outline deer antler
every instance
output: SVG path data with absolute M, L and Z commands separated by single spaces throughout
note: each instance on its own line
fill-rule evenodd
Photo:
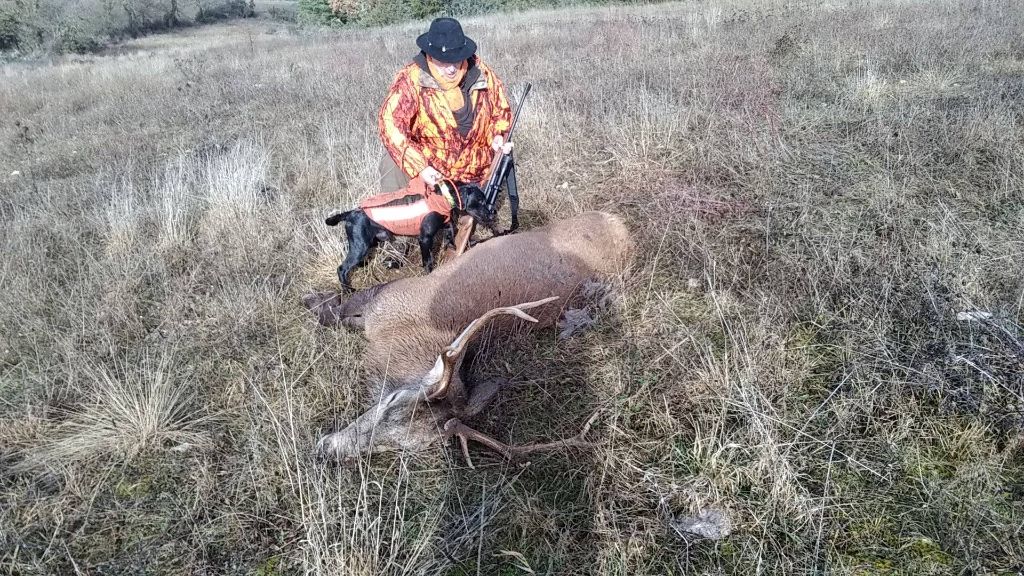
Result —
M 496 451 L 506 458 L 511 460 L 515 456 L 541 451 L 554 450 L 573 447 L 580 448 L 592 448 L 598 444 L 584 440 L 600 411 L 593 414 L 584 425 L 580 433 L 570 438 L 544 443 L 537 443 L 515 446 L 505 444 L 465 425 L 457 418 L 453 418 L 447 421 L 444 427 L 444 435 L 446 439 L 455 436 L 459 439 L 462 451 L 467 463 L 470 468 L 475 468 L 469 455 L 468 446 L 468 440 L 474 440 Z
M 427 400 L 431 401 L 444 397 L 447 393 L 453 375 L 457 370 L 469 341 L 491 320 L 502 315 L 513 315 L 530 322 L 535 322 L 539 321 L 524 311 L 555 301 L 558 297 L 554 296 L 537 301 L 520 304 L 513 306 L 492 309 L 470 323 L 439 356 L 433 368 L 428 376 L 428 380 L 433 380 L 427 392 Z

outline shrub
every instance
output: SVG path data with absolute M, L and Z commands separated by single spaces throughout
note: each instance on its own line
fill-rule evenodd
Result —
M 5 9 L 0 9 L 0 50 L 11 50 L 18 46 L 19 35 L 21 26 L 17 17 L 13 10 Z
M 197 23 L 207 23 L 234 18 L 243 18 L 252 17 L 255 11 L 253 2 L 250 0 L 228 0 L 209 8 L 200 8 L 195 19 Z
M 320 25 L 325 26 L 341 24 L 347 20 L 344 16 L 343 12 L 336 13 L 332 8 L 329 0 L 299 0 L 298 7 L 298 16 L 297 20 L 302 24 L 311 25 Z
M 444 12 L 447 4 L 451 3 L 441 0 L 411 0 L 408 4 L 413 18 L 426 18 L 438 15 Z
M 379 26 L 391 24 L 410 19 L 414 16 L 410 6 L 404 2 L 396 2 L 392 0 L 376 0 L 361 3 L 357 8 L 357 23 L 368 26 Z
M 265 9 L 265 13 L 273 20 L 293 23 L 298 21 L 298 13 L 297 6 L 293 5 L 278 5 L 274 4 Z
M 80 26 L 70 26 L 59 30 L 54 37 L 53 48 L 59 52 L 84 54 L 89 53 L 96 53 L 103 49 L 105 43 L 99 35 Z

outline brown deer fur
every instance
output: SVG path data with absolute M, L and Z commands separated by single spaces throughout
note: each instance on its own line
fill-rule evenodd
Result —
M 441 436 L 444 424 L 450 419 L 470 417 L 482 410 L 500 387 L 496 382 L 464 383 L 459 372 L 461 355 L 443 396 L 431 401 L 427 397 L 438 376 L 442 354 L 468 324 L 493 309 L 556 297 L 557 301 L 527 310 L 540 327 L 552 326 L 585 281 L 611 277 L 623 271 L 634 249 L 628 230 L 619 217 L 599 212 L 589 212 L 528 231 L 485 241 L 453 261 L 446 262 L 429 275 L 402 279 L 358 293 L 344 304 L 335 304 L 326 316 L 347 327 L 363 330 L 367 343 L 363 360 L 379 402 L 342 431 L 323 437 L 317 447 L 322 455 L 349 461 L 366 452 L 402 449 L 422 449 Z M 503 315 L 489 322 L 485 331 L 493 338 L 524 326 L 523 320 Z

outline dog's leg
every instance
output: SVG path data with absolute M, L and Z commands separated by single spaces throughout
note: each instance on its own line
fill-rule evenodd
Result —
M 345 218 L 345 227 L 348 246 L 348 252 L 343 262 L 338 269 L 338 277 L 343 288 L 348 291 L 354 290 L 350 282 L 351 272 L 365 261 L 367 255 L 375 243 L 376 230 L 367 215 L 360 210 L 350 212 Z
M 433 270 L 435 263 L 433 255 L 433 247 L 436 235 L 444 224 L 444 217 L 440 214 L 433 212 L 425 217 L 421 226 L 420 233 L 418 239 L 424 268 L 428 273 Z
M 453 211 L 446 227 L 445 240 L 445 245 L 450 248 L 455 248 L 455 239 L 457 231 L 456 224 L 458 217 L 458 211 Z
M 339 266 L 337 271 L 339 280 L 344 290 L 348 292 L 354 291 L 354 289 L 350 282 L 350 277 L 351 273 L 361 262 L 361 256 L 354 251 L 350 249 L 343 263 Z

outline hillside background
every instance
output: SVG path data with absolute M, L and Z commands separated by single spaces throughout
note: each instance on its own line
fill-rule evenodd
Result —
M 378 26 L 443 15 L 463 17 L 497 12 L 519 11 L 545 7 L 552 8 L 587 5 L 630 4 L 619 0 L 0 0 L 0 56 L 5 52 L 19 54 L 94 53 L 126 39 L 228 20 L 254 17 L 305 26 L 350 27 Z

